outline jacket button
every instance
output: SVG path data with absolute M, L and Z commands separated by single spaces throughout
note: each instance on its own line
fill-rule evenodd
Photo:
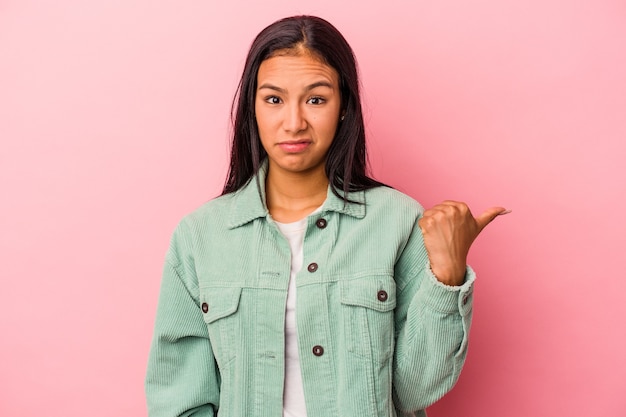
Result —
M 388 297 L 387 291 L 381 290 L 377 292 L 377 297 L 379 301 L 383 302 L 387 301 Z
M 321 229 L 324 229 L 327 225 L 327 221 L 323 218 L 321 218 L 316 221 L 316 226 Z
M 322 346 L 317 345 L 313 347 L 312 351 L 315 356 L 321 356 L 324 354 L 324 350 Z
M 209 307 L 207 303 L 205 301 L 203 304 L 202 302 L 201 308 L 203 313 L 207 313 L 209 309 Z
M 307 268 L 310 273 L 317 271 L 318 267 L 318 264 L 316 263 L 310 263 Z

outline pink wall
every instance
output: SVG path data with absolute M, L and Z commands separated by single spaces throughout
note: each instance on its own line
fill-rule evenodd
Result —
M 282 16 L 300 13 L 319 14 L 336 24 L 354 46 L 362 69 L 372 162 L 377 177 L 410 194 L 428 206 L 446 198 L 467 200 L 476 212 L 498 203 L 513 209 L 513 214 L 499 219 L 484 232 L 471 253 L 471 262 L 479 274 L 472 341 L 466 368 L 457 387 L 431 410 L 431 417 L 626 416 L 626 313 L 624 268 L 626 193 L 626 7 L 622 0 L 576 0 L 392 2 L 282 1 L 155 1 L 0 0 L 0 254 L 3 265 L 0 301 L 0 416 L 145 416 L 143 381 L 164 252 L 174 225 L 185 214 L 220 191 L 226 167 L 229 106 L 249 42 L 263 26 Z

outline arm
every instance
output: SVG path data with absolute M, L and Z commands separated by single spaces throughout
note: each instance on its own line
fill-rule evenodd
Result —
M 396 351 L 394 373 L 394 391 L 396 406 L 405 411 L 413 411 L 425 408 L 439 399 L 455 385 L 466 357 L 469 332 L 472 315 L 472 294 L 475 275 L 465 262 L 471 245 L 478 235 L 496 216 L 510 212 L 500 207 L 490 208 L 475 219 L 465 203 L 446 201 L 423 213 L 414 228 L 411 236 L 396 266 L 396 279 L 398 287 L 398 305 L 396 309 Z
M 463 286 L 447 286 L 438 281 L 431 271 L 420 231 L 416 225 L 411 237 L 396 266 L 397 304 L 395 315 L 396 341 L 395 348 L 393 382 L 394 386 L 394 402 L 399 409 L 410 412 L 426 408 L 439 399 L 452 388 L 457 381 L 466 357 L 469 332 L 472 315 L 472 294 L 475 275 L 468 266 Z
M 209 341 L 207 328 L 202 317 L 197 294 L 197 281 L 193 272 L 193 265 L 185 267 L 185 262 L 180 261 L 178 253 L 179 244 L 177 236 L 180 228 L 174 236 L 164 269 L 157 311 L 154 334 L 150 353 L 145 384 L 149 417 L 212 417 L 216 414 L 219 401 L 219 374 Z

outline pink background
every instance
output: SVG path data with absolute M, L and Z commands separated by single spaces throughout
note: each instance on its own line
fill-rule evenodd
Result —
M 0 416 L 145 416 L 143 383 L 164 254 L 173 228 L 182 216 L 219 192 L 226 172 L 230 104 L 249 44 L 258 31 L 281 16 L 304 13 L 317 14 L 331 20 L 353 45 L 360 62 L 374 175 L 430 206 L 446 198 L 466 200 L 476 213 L 494 204 L 510 207 L 513 213 L 490 224 L 473 248 L 470 261 L 478 272 L 473 333 L 466 369 L 454 390 L 430 410 L 431 417 L 626 416 L 626 284 L 623 252 L 626 247 L 626 5 L 623 0 L 435 1 L 266 1 L 262 2 L 158 1 L 0 0 L 0 255 L 2 263 L 0 298 Z

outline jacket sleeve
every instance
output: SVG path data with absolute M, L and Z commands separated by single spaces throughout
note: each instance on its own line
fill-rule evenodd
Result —
M 467 268 L 464 285 L 455 287 L 447 286 L 439 282 L 431 271 L 421 232 L 416 221 L 411 235 L 396 265 L 397 305 L 395 312 L 396 341 L 393 378 L 394 390 L 394 403 L 399 410 L 409 414 L 424 409 L 438 400 L 453 387 L 457 381 L 466 357 L 468 338 L 472 314 L 472 294 L 475 275 L 471 268 Z
M 191 252 L 185 249 L 185 236 L 180 225 L 173 237 L 165 264 L 159 298 L 154 333 L 149 358 L 145 386 L 149 417 L 212 417 L 216 415 L 219 402 L 219 374 L 208 336 L 208 331 L 199 306 L 198 290 Z

